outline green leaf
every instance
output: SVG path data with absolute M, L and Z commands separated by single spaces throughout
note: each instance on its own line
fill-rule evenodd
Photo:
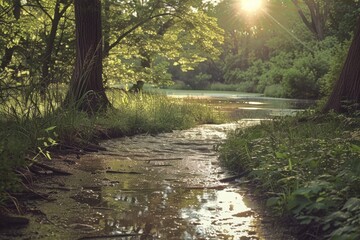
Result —
M 276 158 L 280 159 L 284 159 L 287 158 L 287 154 L 285 153 L 279 152 L 275 152 L 275 154 Z
M 279 204 L 280 200 L 280 198 L 278 197 L 272 197 L 268 199 L 267 198 L 266 205 L 268 207 L 273 207 Z
M 314 219 L 315 221 L 316 217 L 310 216 L 306 216 L 306 215 L 304 216 L 300 216 L 296 218 L 299 220 L 300 220 L 300 224 L 307 225 L 313 222 Z
M 44 130 L 47 132 L 49 132 L 55 129 L 57 127 L 55 126 L 51 126 L 53 127 L 49 127 Z
M 356 152 L 360 152 L 360 146 L 353 144 L 352 143 L 350 147 L 352 151 Z
M 296 215 L 300 213 L 303 209 L 308 208 L 308 207 L 311 203 L 311 202 L 306 196 L 302 195 L 296 195 L 292 197 L 294 198 L 289 199 L 287 206 L 289 210 L 295 214 Z
M 345 204 L 343 208 L 343 210 L 354 211 L 360 209 L 360 199 L 358 198 L 350 198 Z
M 49 151 L 46 151 L 45 153 L 45 157 L 50 160 L 51 160 L 51 156 Z

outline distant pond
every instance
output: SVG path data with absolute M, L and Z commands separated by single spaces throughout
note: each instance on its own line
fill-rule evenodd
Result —
M 213 106 L 221 111 L 228 112 L 232 119 L 244 119 L 251 118 L 262 119 L 276 116 L 293 115 L 300 111 L 315 106 L 315 100 L 291 99 L 277 98 L 265 97 L 261 94 L 251 93 L 246 93 L 223 91 L 192 90 L 179 90 L 165 89 L 162 90 L 167 96 L 186 99 L 188 101 L 198 102 Z

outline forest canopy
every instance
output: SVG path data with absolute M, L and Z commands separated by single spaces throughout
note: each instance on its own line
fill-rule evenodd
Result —
M 213 1 L 187 0 L 183 1 L 135 0 L 101 0 L 102 63 L 103 67 L 102 80 L 105 87 L 141 81 L 158 86 L 165 86 L 176 83 L 176 87 L 196 89 L 218 89 L 227 88 L 238 91 L 263 93 L 267 96 L 316 99 L 328 95 L 344 61 L 360 10 L 360 3 L 356 0 L 336 0 L 248 1 L 233 0 Z M 10 89 L 31 86 L 44 94 L 53 84 L 67 84 L 72 80 L 74 71 L 76 38 L 75 31 L 75 12 L 72 0 L 3 0 L 0 5 L 0 49 L 1 89 Z

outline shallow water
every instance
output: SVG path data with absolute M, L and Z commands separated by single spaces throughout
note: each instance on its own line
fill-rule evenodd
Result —
M 74 175 L 66 177 L 52 177 L 36 183 L 37 188 L 50 195 L 54 201 L 35 201 L 27 203 L 30 210 L 27 215 L 31 218 L 30 226 L 23 229 L 1 231 L 0 239 L 90 239 L 154 239 L 180 240 L 203 239 L 291 239 L 283 230 L 272 231 L 273 226 L 262 221 L 263 212 L 246 196 L 247 189 L 238 186 L 241 182 L 226 184 L 218 181 L 228 175 L 219 165 L 215 148 L 226 136 L 226 132 L 238 126 L 237 124 L 223 124 L 221 125 L 204 125 L 188 130 L 156 135 L 143 135 L 106 141 L 101 144 L 109 150 L 84 156 L 79 159 L 68 157 L 61 160 L 75 162 L 70 166 Z M 244 127 L 259 122 L 250 120 L 240 122 Z
M 166 95 L 175 98 L 181 98 L 187 101 L 201 103 L 211 106 L 221 111 L 229 114 L 230 118 L 234 120 L 243 119 L 259 119 L 270 118 L 278 116 L 293 115 L 315 105 L 315 101 L 311 100 L 277 98 L 265 97 L 260 94 L 223 91 L 191 90 L 171 90 L 163 90 Z
M 55 165 L 66 165 L 72 176 L 49 176 L 33 182 L 36 190 L 49 195 L 48 200 L 40 200 L 28 201 L 26 215 L 31 221 L 29 227 L 18 229 L 0 229 L 0 239 L 112 239 L 143 240 L 147 239 L 188 240 L 198 239 L 215 240 L 228 239 L 236 240 L 259 239 L 293 239 L 283 227 L 274 225 L 272 217 L 259 206 L 250 195 L 243 178 L 231 183 L 221 183 L 220 180 L 231 175 L 219 166 L 216 148 L 226 137 L 227 132 L 238 127 L 245 127 L 259 123 L 259 120 L 243 119 L 237 123 L 216 125 L 203 125 L 192 129 L 154 135 L 143 135 L 109 140 L 101 143 L 108 151 L 80 156 L 63 156 L 53 161 Z M 245 105 L 270 105 L 262 99 L 246 99 L 247 103 L 237 99 L 233 102 L 228 99 L 220 99 L 226 102 L 223 106 L 223 111 L 230 104 L 231 113 Z M 219 98 L 204 98 L 213 104 L 219 104 Z M 260 115 L 255 118 L 266 118 L 271 115 Z

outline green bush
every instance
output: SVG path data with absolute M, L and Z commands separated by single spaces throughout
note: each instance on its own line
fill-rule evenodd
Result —
M 285 97 L 285 91 L 282 85 L 280 84 L 273 84 L 275 85 L 270 85 L 266 87 L 264 91 L 264 95 L 267 97 L 276 97 L 278 98 Z
M 282 83 L 286 97 L 291 98 L 295 98 L 316 99 L 319 95 L 319 88 L 314 75 L 310 70 L 305 70 L 305 67 L 303 70 L 295 68 L 290 68 L 285 72 L 284 76 L 283 83 Z
M 242 56 L 235 56 L 227 59 L 227 64 L 224 68 L 224 76 L 225 82 L 233 84 L 242 84 L 241 91 L 247 91 L 263 93 L 270 96 L 294 98 L 317 99 L 324 95 L 328 94 L 334 81 L 334 77 L 338 74 L 342 61 L 338 61 L 345 55 L 348 44 L 340 44 L 336 38 L 332 37 L 328 37 L 320 42 L 313 42 L 312 50 L 301 51 L 295 50 L 287 52 L 280 51 L 273 55 L 266 61 L 259 60 L 251 62 L 243 61 Z M 273 87 L 281 85 L 281 92 Z
M 232 84 L 216 83 L 212 83 L 211 85 L 210 83 L 209 90 L 216 91 L 237 91 L 238 87 L 239 89 L 239 84 Z
M 272 121 L 268 121 L 256 126 L 244 129 L 239 129 L 229 135 L 228 139 L 220 148 L 220 158 L 223 165 L 234 171 L 250 171 L 249 176 L 264 193 L 268 197 L 267 206 L 272 208 L 278 215 L 294 217 L 301 225 L 307 226 L 308 230 L 306 239 L 311 239 L 310 235 L 318 239 L 360 239 L 359 216 L 360 207 L 358 197 L 360 193 L 360 126 L 358 119 L 332 114 L 319 116 L 307 113 L 295 117 L 276 118 Z

